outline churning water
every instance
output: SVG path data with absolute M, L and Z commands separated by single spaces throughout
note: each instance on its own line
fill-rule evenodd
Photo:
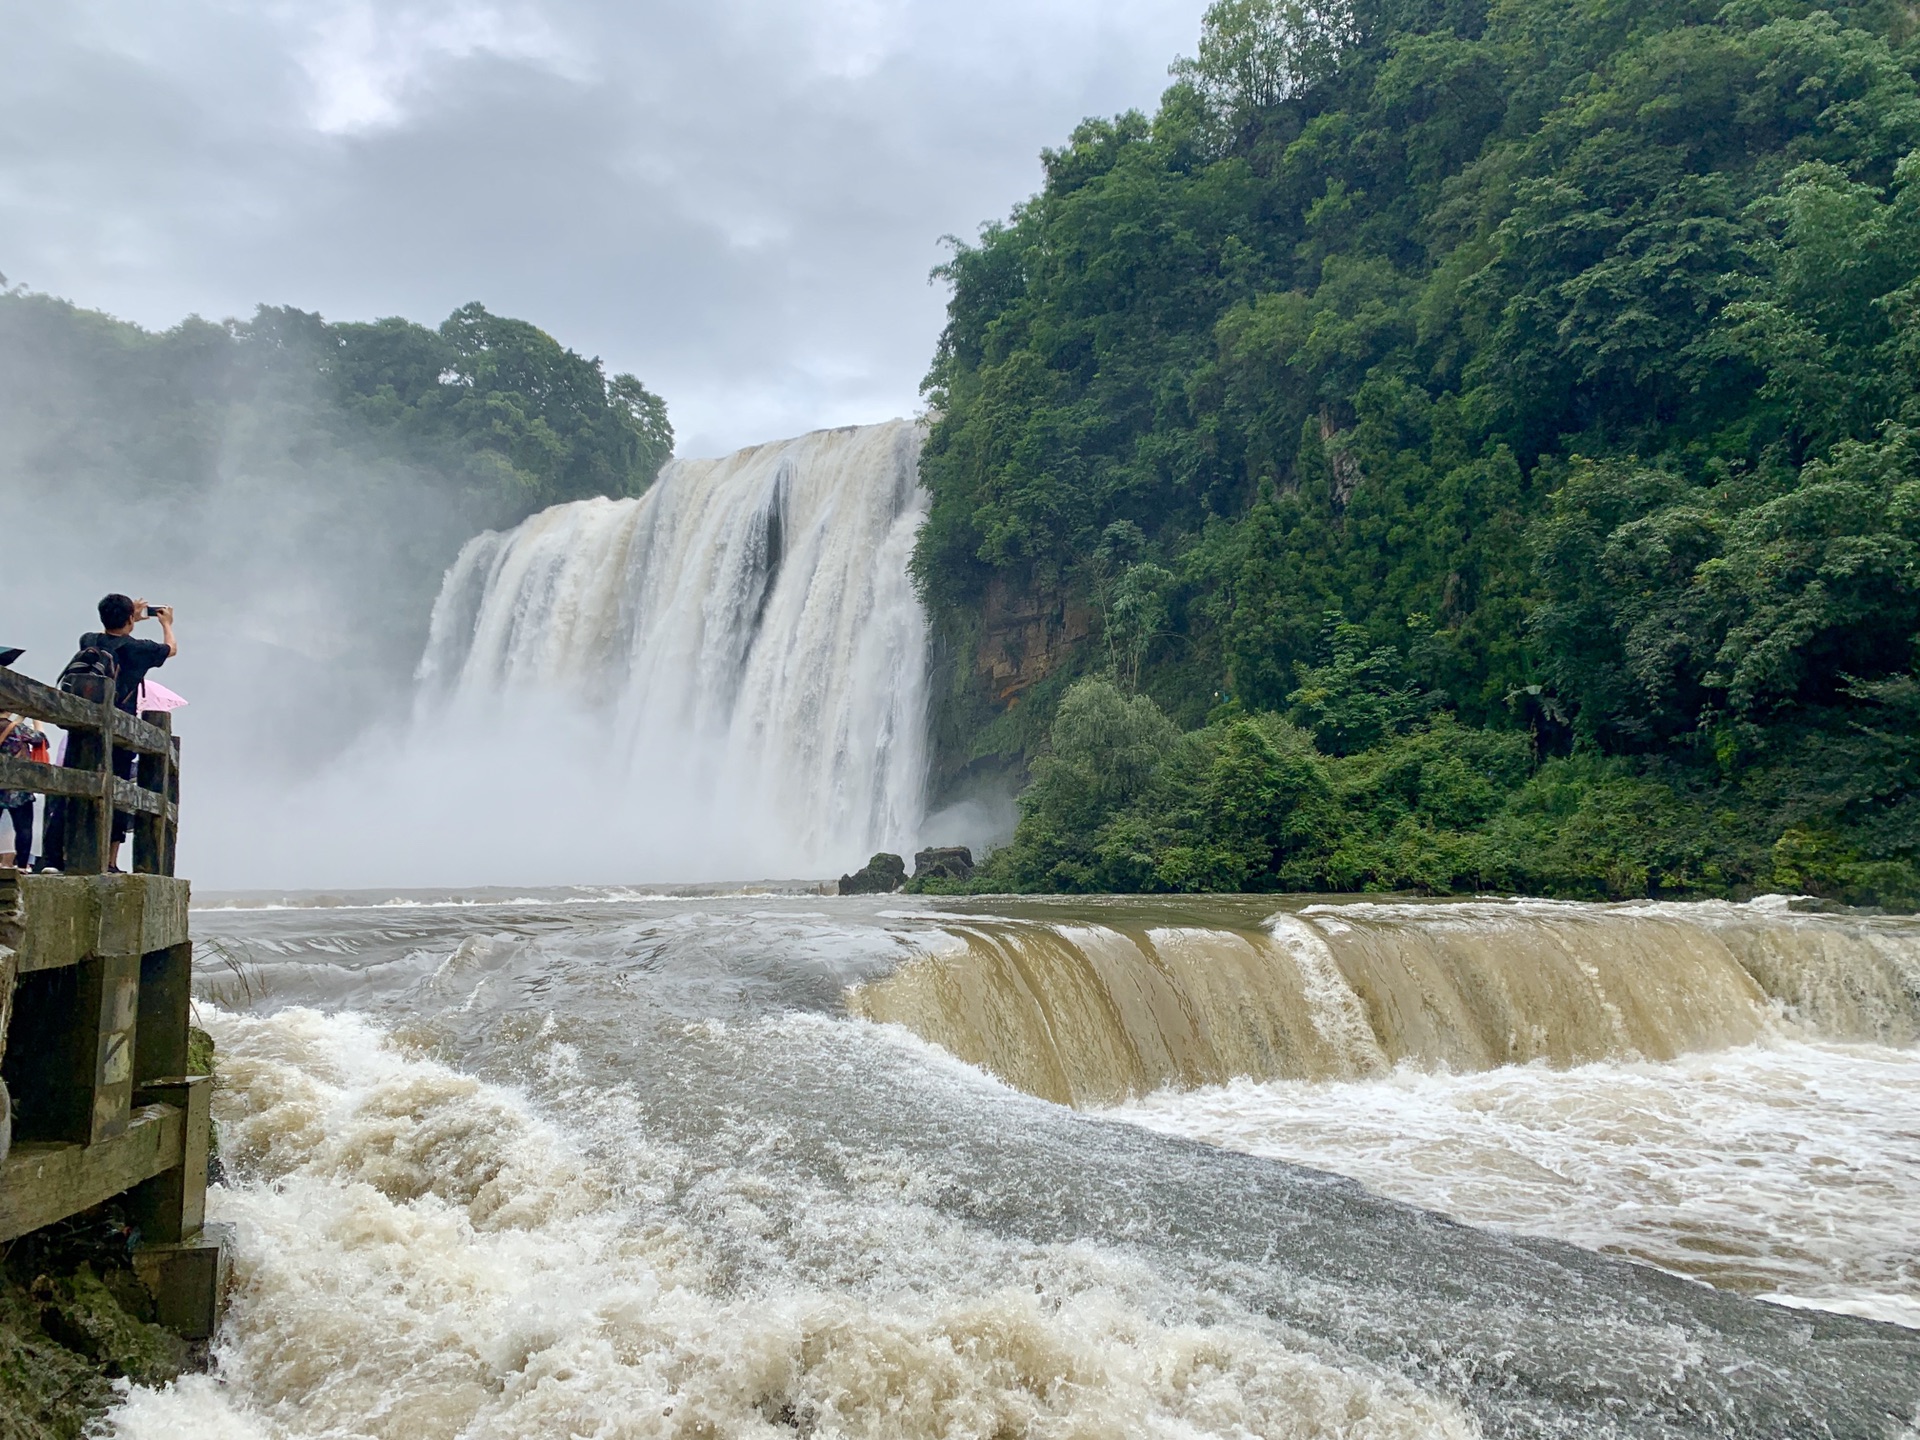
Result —
M 673 460 L 640 499 L 579 501 L 544 510 L 508 533 L 485 533 L 468 544 L 444 580 L 421 669 L 420 732 L 436 739 L 493 722 L 490 748 L 539 784 L 510 775 L 505 788 L 542 796 L 522 828 L 557 810 L 666 874 L 815 873 L 861 863 L 876 849 L 907 851 L 916 839 L 924 802 L 927 660 L 926 623 L 906 566 L 928 500 L 916 477 L 923 431 L 912 421 L 816 432 L 712 460 Z M 556 796 L 551 770 L 588 776 L 580 795 Z M 625 828 L 602 818 L 607 809 L 631 812 Z
M 584 892 L 200 911 L 204 1013 L 223 1046 L 218 1112 L 230 1178 L 211 1203 L 238 1231 L 237 1291 L 213 1376 L 131 1396 L 114 1423 L 130 1440 L 284 1437 L 1279 1436 L 1911 1436 L 1920 1414 L 1920 1332 L 1830 1310 L 1894 1311 L 1920 1293 L 1915 1230 L 1920 924 L 1733 906 L 1343 905 L 1274 913 L 1271 901 L 972 902 Z M 1790 1295 L 1828 1311 L 1758 1303 L 1741 1292 Z M 1395 1195 L 1500 1227 L 1463 1226 Z
M 1920 923 L 1751 905 L 1299 904 L 1256 899 L 963 901 L 583 890 L 309 898 L 199 912 L 201 1012 L 222 1050 L 216 1109 L 227 1175 L 209 1208 L 237 1228 L 236 1290 L 212 1375 L 129 1395 L 110 1423 L 123 1440 L 831 1440 L 1093 1440 L 1097 1437 L 1920 1437 L 1920 1328 L 1920 1271 Z M 906 423 L 816 434 L 709 462 L 674 462 L 644 499 L 563 505 L 468 546 L 442 588 L 405 765 L 429 801 L 487 784 L 527 861 L 582 875 L 580 851 L 669 873 L 821 872 L 915 840 L 923 805 L 927 638 L 905 565 L 926 501 L 915 480 L 920 430 Z M 390 836 L 481 827 L 383 787 Z

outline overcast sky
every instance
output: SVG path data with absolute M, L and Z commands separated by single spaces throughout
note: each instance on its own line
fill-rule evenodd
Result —
M 942 318 L 943 292 L 927 283 L 943 233 L 971 234 L 1037 188 L 1039 148 L 1060 143 L 1081 116 L 1155 104 L 1174 54 L 1194 48 L 1201 0 L 213 0 L 0 0 L 0 273 L 149 326 L 250 313 L 257 301 L 292 304 L 342 319 L 397 314 L 434 323 L 468 299 L 536 322 L 566 344 L 636 374 L 668 399 L 683 455 L 708 454 L 817 427 L 910 414 Z

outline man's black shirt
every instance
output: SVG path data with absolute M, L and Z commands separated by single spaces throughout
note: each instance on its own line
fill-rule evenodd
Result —
M 170 655 L 166 644 L 137 638 L 131 635 L 113 635 L 97 632 L 83 635 L 79 643 L 81 649 L 96 648 L 106 650 L 114 655 L 118 666 L 115 700 L 116 707 L 128 713 L 134 713 L 139 689 L 149 671 L 164 664 Z

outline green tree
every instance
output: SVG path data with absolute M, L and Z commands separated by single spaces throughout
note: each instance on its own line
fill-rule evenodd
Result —
M 1197 56 L 1175 61 L 1170 73 L 1191 85 L 1231 137 L 1245 134 L 1270 108 L 1333 73 L 1341 53 L 1356 39 L 1356 23 L 1350 6 L 1342 0 L 1319 6 L 1296 0 L 1214 0 L 1205 13 Z
M 1299 686 L 1287 697 L 1293 708 L 1292 720 L 1312 732 L 1318 745 L 1329 754 L 1343 755 L 1366 749 L 1408 728 L 1431 705 L 1416 686 L 1403 681 L 1401 652 L 1390 646 L 1371 646 L 1366 628 L 1346 622 L 1337 611 L 1327 613 L 1323 634 L 1327 660 L 1321 666 L 1299 666 Z

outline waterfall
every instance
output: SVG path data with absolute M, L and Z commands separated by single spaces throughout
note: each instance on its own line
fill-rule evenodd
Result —
M 1685 1053 L 1744 1045 L 1780 1028 L 1804 1035 L 1906 1046 L 1920 1039 L 1920 922 L 1898 918 L 1796 914 L 1779 902 L 1592 905 L 1538 901 L 1316 905 L 1219 926 L 1113 918 L 1108 924 L 1001 915 L 942 919 L 943 940 L 889 976 L 853 990 L 849 1007 L 870 1020 L 898 1023 L 1022 1089 L 1066 1104 L 1104 1105 L 1159 1089 L 1219 1084 L 1234 1078 L 1327 1080 L 1381 1075 L 1401 1065 L 1459 1073 L 1540 1061 L 1561 1068 L 1607 1059 L 1666 1061 Z
M 770 867 L 810 874 L 860 863 L 875 849 L 909 850 L 924 810 L 927 648 L 925 619 L 906 567 L 928 500 L 916 481 L 921 427 L 902 421 L 823 431 L 709 460 L 673 460 L 642 498 L 572 502 L 540 512 L 509 533 L 486 533 L 469 542 L 443 581 L 420 671 L 422 717 L 514 715 L 528 732 L 549 733 L 599 773 L 600 804 L 626 807 L 655 842 L 649 851 L 699 866 Z

